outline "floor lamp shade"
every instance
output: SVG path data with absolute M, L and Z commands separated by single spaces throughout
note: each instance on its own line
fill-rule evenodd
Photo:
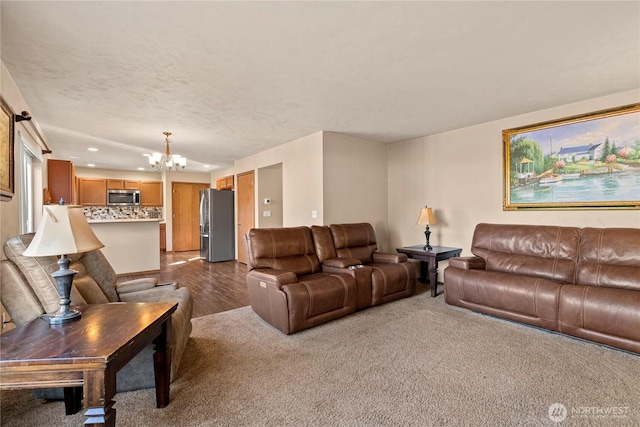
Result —
M 52 325 L 57 325 L 80 319 L 81 313 L 70 308 L 70 295 L 74 277 L 77 272 L 69 268 L 70 261 L 67 254 L 86 252 L 104 247 L 93 232 L 86 219 L 81 206 L 53 205 L 45 205 L 43 218 L 31 243 L 24 253 L 25 256 L 60 256 L 58 261 L 59 269 L 50 275 L 56 280 L 56 287 L 61 299 L 60 308 L 56 313 L 43 315 L 42 318 Z

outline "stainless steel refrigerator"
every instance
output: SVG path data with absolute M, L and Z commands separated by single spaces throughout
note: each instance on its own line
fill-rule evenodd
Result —
M 200 190 L 200 254 L 206 261 L 213 262 L 235 260 L 235 239 L 234 216 L 234 192 L 230 190 L 218 190 L 212 188 Z

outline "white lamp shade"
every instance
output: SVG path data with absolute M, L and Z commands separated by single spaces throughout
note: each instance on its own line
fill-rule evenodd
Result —
M 417 219 L 417 224 L 428 225 L 432 225 L 437 224 L 436 218 L 435 217 L 431 208 L 423 207 L 425 208 L 421 208 L 418 220 Z
M 85 217 L 81 206 L 57 205 L 45 205 L 44 210 L 44 215 L 32 242 L 23 254 L 27 256 L 54 256 L 85 252 L 105 247 L 98 239 L 93 232 Z

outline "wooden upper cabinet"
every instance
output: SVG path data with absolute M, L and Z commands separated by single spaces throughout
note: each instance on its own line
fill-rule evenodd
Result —
M 140 188 L 141 206 L 163 206 L 163 185 L 162 181 L 140 181 Z
M 48 159 L 47 164 L 47 186 L 51 199 L 51 203 L 58 204 L 60 199 L 64 199 L 66 204 L 77 204 L 77 199 L 75 169 L 72 162 L 63 160 Z
M 127 180 L 117 179 L 107 179 L 107 189 L 133 189 L 140 190 L 140 181 Z
M 216 180 L 216 189 L 219 190 L 229 190 L 234 188 L 234 176 L 232 175 L 228 175 L 230 176 L 223 177 Z
M 106 206 L 107 204 L 106 194 L 107 188 L 107 180 L 100 178 L 78 178 L 78 194 L 79 204 L 86 206 Z
M 140 188 L 140 181 L 125 180 L 124 183 L 124 189 L 130 189 L 139 190 Z
M 116 179 L 107 179 L 107 188 L 110 189 L 124 189 L 124 180 Z

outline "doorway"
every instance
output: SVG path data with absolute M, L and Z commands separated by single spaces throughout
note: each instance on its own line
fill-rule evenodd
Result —
M 237 217 L 238 221 L 237 226 L 237 239 L 236 243 L 237 253 L 237 258 L 239 262 L 246 264 L 247 260 L 244 240 L 244 236 L 249 230 L 255 226 L 255 189 L 254 170 L 237 174 Z
M 172 182 L 172 208 L 173 252 L 197 250 L 200 250 L 200 231 L 199 208 L 199 191 L 202 189 L 210 188 L 210 184 L 196 183 Z

